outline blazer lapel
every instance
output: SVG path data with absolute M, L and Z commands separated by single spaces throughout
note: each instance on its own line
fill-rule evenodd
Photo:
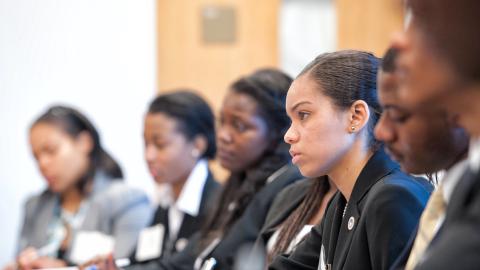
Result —
M 31 244 L 36 248 L 40 248 L 47 243 L 48 239 L 48 234 L 50 222 L 55 219 L 54 218 L 57 207 L 59 207 L 58 200 L 55 194 L 48 192 L 42 195 L 43 198 L 39 201 L 39 204 L 35 206 L 34 215 L 34 224 L 32 228 L 34 232 L 32 235 L 35 236 Z
M 265 232 L 266 234 L 270 231 L 275 231 L 280 224 L 300 205 L 305 198 L 305 196 L 301 196 L 299 197 L 291 198 L 290 203 L 282 207 L 282 211 L 277 212 L 277 213 L 278 214 L 271 218 L 267 224 L 265 224 L 265 228 L 267 228 Z
M 385 176 L 392 172 L 393 170 L 398 169 L 398 165 L 390 159 L 383 150 L 379 150 L 373 155 L 362 170 L 355 184 L 347 207 L 345 211 L 345 215 L 342 219 L 344 209 L 337 209 L 337 218 L 340 218 L 339 232 L 336 246 L 334 250 L 336 255 L 333 261 L 334 269 L 342 269 L 347 257 L 355 231 L 361 217 L 360 213 L 361 211 L 359 205 L 360 203 L 368 193 L 371 187 Z
M 324 219 L 326 223 L 331 223 L 329 224 L 325 224 L 325 231 L 327 234 L 323 239 L 323 244 L 326 251 L 326 265 L 333 265 L 335 258 L 336 251 L 339 244 L 339 237 L 342 221 L 343 210 L 346 204 L 346 202 L 343 195 L 338 191 L 334 198 L 334 202 L 336 202 L 335 207 L 331 216 L 331 217 L 326 216 Z

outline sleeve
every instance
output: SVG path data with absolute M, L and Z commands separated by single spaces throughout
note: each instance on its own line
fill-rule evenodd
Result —
M 284 255 L 276 257 L 273 262 L 269 265 L 268 269 L 271 270 L 296 269 L 314 270 L 318 269 L 320 257 L 322 241 L 322 235 L 323 225 L 326 219 L 324 219 L 319 225 L 315 226 L 312 230 L 302 242 L 303 243 L 299 244 L 292 254 L 288 257 Z
M 114 254 L 116 258 L 124 258 L 130 256 L 136 244 L 139 233 L 144 228 L 151 222 L 152 212 L 149 200 L 145 194 L 138 190 L 131 190 L 135 195 L 124 196 L 130 200 L 122 208 L 117 211 L 112 220 L 112 234 L 115 239 L 115 247 Z
M 20 235 L 19 236 L 15 255 L 18 255 L 19 253 L 30 245 L 29 239 L 29 235 L 31 232 L 33 209 L 35 206 L 36 202 L 35 197 L 32 197 L 27 200 L 24 205 L 24 214 L 23 221 L 21 225 Z
M 411 235 L 414 231 L 425 205 L 423 201 L 418 199 L 417 195 L 406 187 L 398 185 L 392 185 L 386 184 L 379 187 L 365 207 L 368 211 L 366 215 L 367 240 L 369 244 L 369 249 L 370 259 L 373 269 L 389 269 L 407 245 Z

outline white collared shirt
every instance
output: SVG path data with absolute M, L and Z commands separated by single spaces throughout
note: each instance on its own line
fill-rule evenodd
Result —
M 184 184 L 177 200 L 174 200 L 173 190 L 171 184 L 162 184 L 158 185 L 157 199 L 160 206 L 168 209 L 169 235 L 171 240 L 176 239 L 179 230 L 183 220 L 184 214 L 188 214 L 195 217 L 199 214 L 204 186 L 208 177 L 208 161 L 204 159 L 198 161 Z
M 468 157 L 469 163 L 469 165 L 473 172 L 478 172 L 480 168 L 480 138 L 472 138 L 470 142 L 469 153 Z

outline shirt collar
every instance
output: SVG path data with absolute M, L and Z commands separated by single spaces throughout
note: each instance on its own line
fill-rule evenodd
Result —
M 469 165 L 469 161 L 465 160 L 459 162 L 454 165 L 447 171 L 445 173 L 441 180 L 441 183 L 440 183 L 443 187 L 443 195 L 444 201 L 448 204 L 450 200 L 452 194 L 459 181 L 465 170 L 468 166 Z
M 174 201 L 173 190 L 170 184 L 164 184 L 158 185 L 157 193 L 159 205 L 165 208 L 174 207 L 184 213 L 194 216 L 198 215 L 200 208 L 204 186 L 208 177 L 209 172 L 208 169 L 208 161 L 203 159 L 198 161 L 184 184 L 177 201 Z
M 480 138 L 476 137 L 478 138 L 472 138 L 470 142 L 469 155 L 468 154 L 469 165 L 473 172 L 478 172 L 480 168 Z

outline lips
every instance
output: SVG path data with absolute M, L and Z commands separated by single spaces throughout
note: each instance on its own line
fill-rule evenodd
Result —
M 155 179 L 160 175 L 159 170 L 154 167 L 155 166 L 149 165 L 148 168 L 149 171 L 151 176 Z
M 217 152 L 217 157 L 223 162 L 227 162 L 232 160 L 234 156 L 231 152 L 219 149 Z
M 292 163 L 294 164 L 298 163 L 299 160 L 301 155 L 300 154 L 300 153 L 293 150 L 290 150 L 289 152 L 292 157 Z
M 45 176 L 45 178 L 47 182 L 49 185 L 53 185 L 55 182 L 55 178 L 52 176 Z

